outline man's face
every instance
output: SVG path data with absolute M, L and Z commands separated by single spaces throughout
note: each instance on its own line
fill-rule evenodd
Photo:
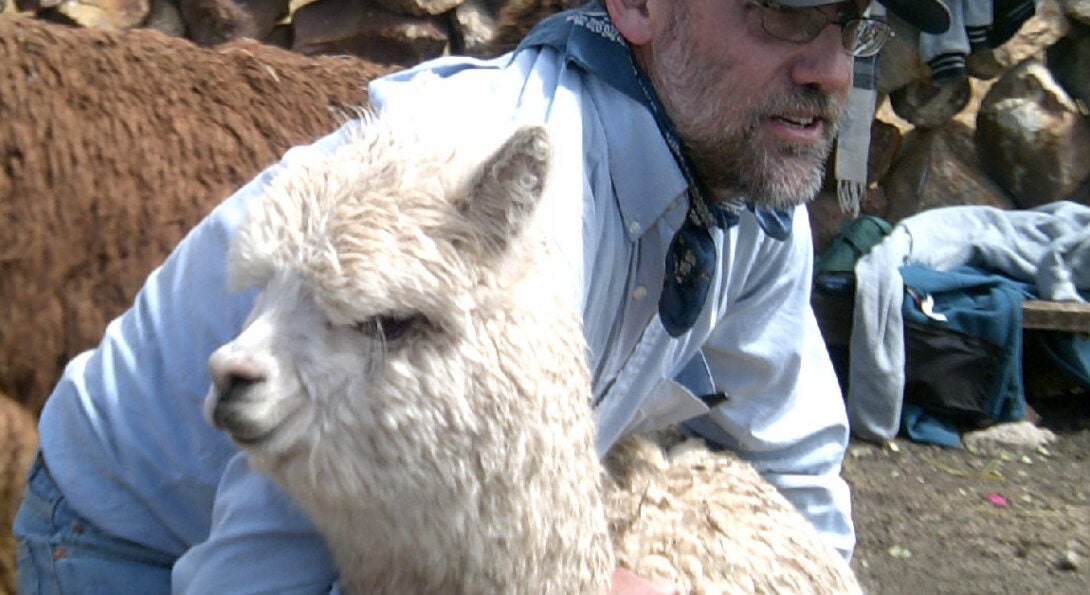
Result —
M 761 9 L 745 0 L 662 0 L 652 5 L 661 15 L 644 65 L 676 126 L 699 176 L 715 199 L 740 196 L 759 204 L 782 208 L 811 200 L 819 190 L 842 110 L 851 84 L 851 58 L 842 49 L 839 26 L 828 26 L 811 42 L 800 44 L 776 40 L 762 30 Z

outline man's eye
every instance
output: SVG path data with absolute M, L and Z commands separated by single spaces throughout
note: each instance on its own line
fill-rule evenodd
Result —
M 860 13 L 852 3 L 841 3 L 837 9 L 834 22 L 838 24 L 843 24 L 849 21 L 860 18 Z

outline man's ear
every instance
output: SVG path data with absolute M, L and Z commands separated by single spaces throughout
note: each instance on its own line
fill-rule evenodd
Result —
M 652 29 L 650 11 L 648 5 L 651 0 L 606 0 L 606 6 L 609 14 L 616 28 L 632 46 L 644 45 L 650 42 L 652 38 Z

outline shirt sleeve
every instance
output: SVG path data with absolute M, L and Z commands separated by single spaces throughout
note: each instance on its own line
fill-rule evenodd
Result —
M 766 241 L 752 257 L 743 287 L 728 307 L 703 349 L 715 386 L 726 393 L 727 400 L 689 427 L 747 459 L 799 509 L 843 556 L 850 557 L 854 544 L 849 488 L 840 475 L 842 459 L 848 442 L 848 423 L 839 386 L 809 301 L 812 266 L 812 248 L 809 222 L 805 207 L 796 210 L 791 237 L 784 242 Z
M 317 529 L 279 486 L 250 468 L 243 453 L 237 453 L 229 460 L 216 489 L 208 538 L 192 547 L 181 556 L 173 568 L 172 589 L 175 594 L 246 593 L 321 594 L 338 592 L 332 559 Z M 320 159 L 330 155 L 360 123 L 351 121 L 313 144 L 290 149 L 280 162 L 280 166 Z M 251 200 L 257 197 L 270 176 L 275 175 L 278 166 L 274 166 L 240 190 L 228 200 Z
M 268 479 L 251 470 L 244 455 L 240 453 L 230 461 L 223 475 L 213 511 L 211 534 L 209 539 L 186 552 L 174 566 L 172 585 L 174 594 L 245 593 L 273 593 L 311 595 L 335 592 L 336 573 L 324 541 L 312 524 L 286 494 Z

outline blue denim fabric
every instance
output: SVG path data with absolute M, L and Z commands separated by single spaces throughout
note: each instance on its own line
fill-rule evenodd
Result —
M 18 593 L 26 595 L 52 595 L 65 593 L 102 594 L 138 593 L 143 594 L 169 594 L 173 557 L 104 533 L 71 509 L 50 474 L 39 454 L 29 473 L 24 498 L 12 527 L 18 541 Z

